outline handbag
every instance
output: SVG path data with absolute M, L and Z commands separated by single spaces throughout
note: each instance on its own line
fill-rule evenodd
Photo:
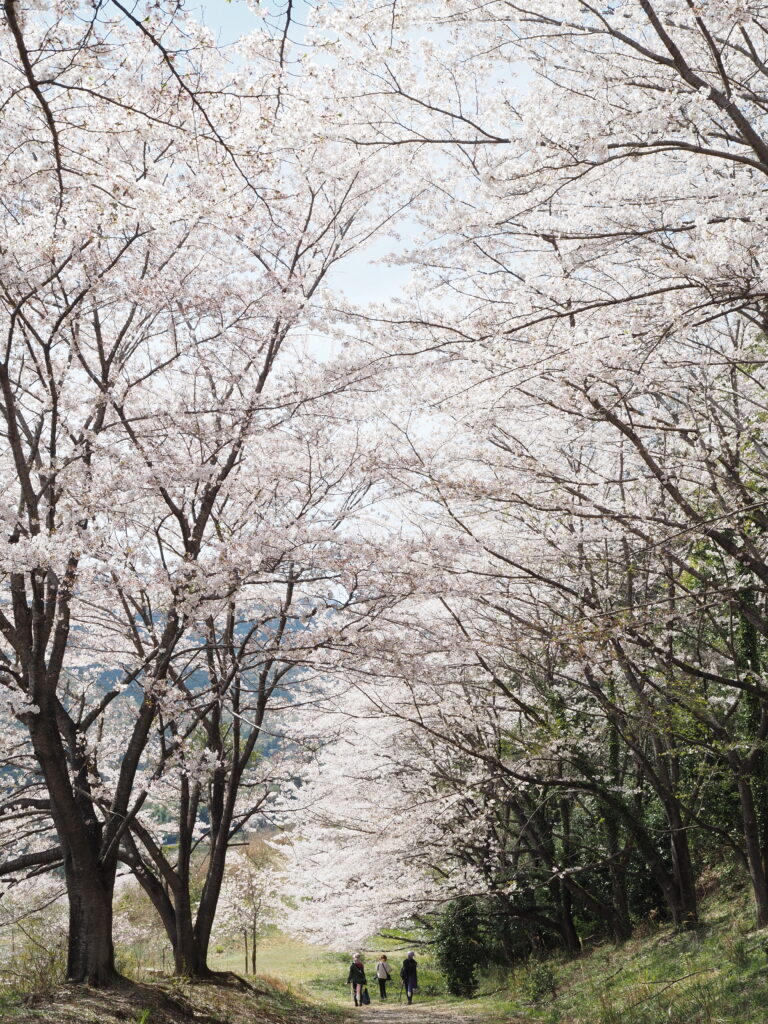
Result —
M 371 1001 L 368 991 L 367 986 L 364 986 L 362 990 L 361 997 L 361 1005 L 369 1005 Z

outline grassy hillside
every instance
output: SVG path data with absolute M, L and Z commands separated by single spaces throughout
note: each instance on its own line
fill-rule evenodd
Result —
M 246 1024 L 332 1024 L 343 1016 L 332 1008 L 310 1004 L 284 985 L 259 979 L 256 984 L 247 988 L 237 984 L 220 985 L 184 983 L 166 979 L 148 984 L 130 983 L 116 990 L 100 991 L 79 987 L 63 986 L 56 992 L 41 999 L 31 999 L 25 1006 L 11 1000 L 0 1003 L 0 1019 L 5 1024 L 134 1024 Z
M 752 930 L 751 909 L 743 898 L 719 899 L 705 905 L 703 926 L 694 932 L 676 934 L 671 928 L 650 923 L 640 926 L 634 938 L 620 948 L 608 944 L 591 950 L 578 959 L 569 961 L 559 957 L 539 960 L 510 973 L 491 973 L 483 979 L 478 996 L 469 1004 L 476 1013 L 491 1014 L 499 1020 L 543 1024 L 764 1024 L 768 1018 L 768 930 Z

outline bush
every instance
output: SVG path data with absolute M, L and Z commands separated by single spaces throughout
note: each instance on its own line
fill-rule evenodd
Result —
M 16 1002 L 25 1002 L 33 998 L 50 997 L 58 988 L 65 978 L 67 949 L 66 931 L 60 926 L 38 920 L 32 920 L 24 924 L 21 941 L 15 950 L 2 964 L 2 981 L 0 985 L 0 993 Z
M 544 998 L 554 996 L 556 989 L 556 976 L 549 964 L 543 961 L 531 959 L 527 963 L 521 988 L 524 996 L 529 1002 L 537 1002 Z
M 476 970 L 486 963 L 486 955 L 480 936 L 480 920 L 475 900 L 465 898 L 449 904 L 438 920 L 435 935 L 435 944 L 437 965 L 445 977 L 449 994 L 469 998 L 477 988 Z

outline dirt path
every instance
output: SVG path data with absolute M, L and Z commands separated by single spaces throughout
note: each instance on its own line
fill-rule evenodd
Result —
M 410 1006 L 403 1002 L 399 1003 L 395 1001 L 384 1004 L 373 1001 L 370 1006 L 357 1008 L 350 1019 L 364 1024 L 363 1017 L 368 1024 L 498 1024 L 498 1016 L 492 1017 L 472 1012 L 466 1013 L 458 1006 L 437 1006 L 414 1003 Z

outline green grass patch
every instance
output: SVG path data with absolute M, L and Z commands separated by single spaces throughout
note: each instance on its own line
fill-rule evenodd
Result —
M 350 959 L 348 955 L 304 943 L 275 931 L 262 940 L 257 947 L 257 975 L 278 980 L 288 985 L 292 991 L 301 992 L 304 996 L 324 1003 L 346 1005 L 349 998 L 346 980 Z M 214 970 L 228 970 L 245 975 L 244 951 L 231 948 L 220 952 L 214 952 L 209 959 L 210 965 Z
M 623 946 L 602 945 L 571 961 L 559 956 L 533 961 L 510 972 L 495 971 L 485 975 L 473 1005 L 500 1020 L 530 1021 L 539 1024 L 765 1024 L 768 1001 L 768 933 L 750 930 L 748 909 L 723 903 L 710 905 L 702 927 L 692 932 L 676 933 L 670 928 L 651 925 Z

